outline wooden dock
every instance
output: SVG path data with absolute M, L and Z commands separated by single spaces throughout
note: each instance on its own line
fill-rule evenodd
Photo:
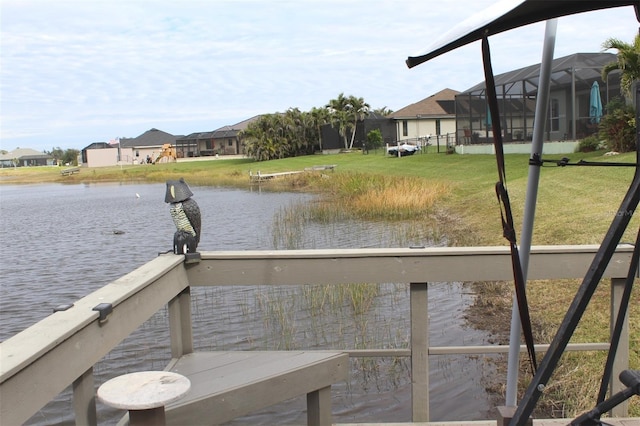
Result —
M 336 165 L 318 165 L 316 166 L 307 167 L 303 170 L 295 171 L 290 171 L 270 173 L 261 173 L 259 170 L 256 175 L 249 171 L 250 182 L 262 182 L 277 178 L 285 177 L 303 173 L 307 172 L 333 170 L 338 166 Z
M 223 381 L 232 385 L 240 383 L 245 390 L 259 390 L 258 394 L 247 393 L 239 402 L 251 410 L 286 395 L 279 390 L 283 377 L 287 385 L 281 388 L 311 395 L 306 401 L 314 414 L 311 419 L 326 418 L 327 392 L 328 382 L 342 381 L 344 371 L 335 367 L 336 362 L 344 365 L 345 352 L 351 357 L 409 356 L 411 365 L 411 422 L 402 425 L 443 426 L 463 425 L 498 426 L 497 420 L 429 422 L 429 358 L 446 353 L 492 353 L 498 349 L 493 344 L 474 347 L 434 347 L 429 344 L 429 282 L 508 280 L 512 278 L 509 247 L 495 247 L 454 247 L 287 250 L 250 250 L 201 252 L 201 261 L 196 264 L 185 264 L 184 255 L 161 254 L 135 270 L 75 302 L 67 309 L 56 312 L 0 344 L 0 424 L 23 424 L 67 388 L 72 387 L 73 415 L 77 424 L 97 425 L 101 407 L 97 405 L 94 366 L 157 312 L 166 307 L 168 314 L 168 347 L 175 362 L 166 367 L 192 379 L 193 393 L 201 392 L 200 384 L 207 382 L 212 387 L 204 392 L 214 400 L 223 394 L 210 394 Z M 263 285 L 343 285 L 355 282 L 383 283 L 402 282 L 410 283 L 409 317 L 410 340 L 408 348 L 397 354 L 393 349 L 375 347 L 360 351 L 343 351 L 307 354 L 308 350 L 282 354 L 249 351 L 224 355 L 235 360 L 258 356 L 254 363 L 217 364 L 213 358 L 221 354 L 194 352 L 191 288 L 199 287 Z M 591 262 L 599 246 L 533 246 L 528 275 L 533 280 L 581 277 Z M 603 276 L 609 283 L 612 300 L 621 300 L 633 251 L 631 245 L 619 245 Z M 620 391 L 619 371 L 629 368 L 629 343 L 637 334 L 630 334 L 629 324 L 625 322 L 610 384 L 615 391 Z M 618 426 L 640 425 L 640 418 L 629 418 L 627 401 L 614 408 L 606 423 Z M 556 426 L 569 420 L 533 420 L 533 426 Z M 611 303 L 610 318 L 615 318 L 619 303 Z M 321 369 L 332 366 L 331 372 L 342 372 L 333 378 Z M 370 422 L 350 422 L 343 426 L 374 425 Z M 173 414 L 171 404 L 166 417 L 179 416 L 180 409 Z M 300 361 L 297 368 L 291 361 L 298 356 Z M 590 345 L 601 345 L 607 342 L 584 342 Z M 273 364 L 265 362 L 266 357 L 272 357 Z M 188 370 L 191 366 L 206 370 Z M 213 374 L 223 378 L 211 380 Z M 396 421 L 385 425 L 398 426 Z
M 277 178 L 289 176 L 297 174 L 304 173 L 304 171 L 291 171 L 272 173 L 262 173 L 259 171 L 254 175 L 250 170 L 250 174 L 249 174 L 251 182 L 261 182 Z
M 347 379 L 349 359 L 348 354 L 340 351 L 253 351 L 236 352 L 197 352 L 185 354 L 170 365 L 170 370 L 188 377 L 193 387 L 185 397 L 167 407 L 167 416 L 168 424 L 184 425 L 196 424 L 205 418 L 212 424 L 220 424 L 300 395 L 307 395 L 307 405 L 308 425 L 331 425 L 331 385 Z
M 79 167 L 75 167 L 73 168 L 69 168 L 61 170 L 60 173 L 63 176 L 73 175 L 73 174 L 81 172 Z

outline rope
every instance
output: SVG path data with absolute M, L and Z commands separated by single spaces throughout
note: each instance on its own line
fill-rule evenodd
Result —
M 550 163 L 560 167 L 571 166 L 598 166 L 621 167 L 635 167 L 638 165 L 634 163 L 616 162 L 594 162 L 583 160 L 579 160 L 578 162 L 572 163 L 569 158 L 565 157 L 559 160 L 541 159 L 538 153 L 534 153 L 529 161 L 529 165 L 536 166 L 542 166 L 546 163 Z
M 528 353 L 533 376 L 536 372 L 537 366 L 531 322 L 526 293 L 526 287 L 518 250 L 511 206 L 506 185 L 506 177 L 500 118 L 494 78 L 491 64 L 489 44 L 486 33 L 482 39 L 482 49 L 487 98 L 489 108 L 492 118 L 492 127 L 499 179 L 495 187 L 496 193 L 501 209 L 501 218 L 503 230 L 503 235 L 509 242 L 510 246 L 516 296 L 522 329 Z

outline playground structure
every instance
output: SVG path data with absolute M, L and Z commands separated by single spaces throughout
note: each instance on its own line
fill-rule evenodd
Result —
M 159 154 L 153 162 L 154 164 L 158 163 L 162 163 L 177 162 L 177 156 L 176 149 L 173 145 L 169 144 L 163 144 Z

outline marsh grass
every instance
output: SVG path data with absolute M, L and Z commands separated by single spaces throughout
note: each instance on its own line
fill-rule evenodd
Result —
M 354 283 L 337 285 L 263 286 L 253 290 L 255 303 L 249 309 L 242 307 L 242 314 L 250 323 L 262 325 L 262 332 L 252 330 L 250 336 L 261 335 L 259 339 L 243 340 L 248 349 L 273 349 L 280 350 L 303 349 L 327 349 L 407 348 L 409 344 L 408 325 L 405 319 L 389 318 L 379 311 L 381 301 L 392 311 L 394 304 L 405 304 L 408 297 L 408 286 L 396 284 Z M 353 380 L 357 381 L 364 391 L 374 389 L 378 391 L 395 389 L 408 381 L 409 365 L 407 359 L 396 357 L 381 358 L 355 358 L 351 360 Z
M 567 352 L 562 357 L 537 405 L 535 417 L 559 417 L 570 418 L 592 408 L 595 403 L 606 358 L 606 352 L 599 351 Z M 581 280 L 531 280 L 526 287 L 533 326 L 535 342 L 543 344 L 551 342 L 580 284 Z M 479 296 L 467 314 L 471 324 L 491 332 L 494 344 L 509 344 L 509 330 L 499 325 L 510 322 L 513 290 L 512 283 L 503 282 L 475 283 L 475 288 Z M 572 338 L 570 343 L 591 342 L 608 342 L 609 336 L 610 284 L 604 280 L 598 287 Z M 637 337 L 638 323 L 638 304 L 632 301 L 640 299 L 640 288 L 635 285 L 630 308 L 630 368 L 638 368 L 638 356 L 640 352 L 640 342 Z M 526 355 L 522 355 L 520 364 L 519 398 L 523 394 L 532 375 Z M 487 388 L 496 396 L 496 404 L 503 403 L 506 389 L 499 383 L 491 382 L 493 378 L 488 378 Z M 640 401 L 631 397 L 629 401 L 630 416 L 640 416 Z M 497 366 L 498 376 L 506 376 L 506 363 L 500 362 Z M 542 360 L 543 352 L 537 358 Z
M 275 248 L 288 249 L 301 248 L 305 228 L 312 224 L 327 225 L 345 223 L 378 223 L 377 228 L 386 228 L 385 235 L 381 236 L 380 244 L 395 246 L 424 245 L 433 246 L 451 245 L 456 242 L 473 240 L 472 233 L 457 219 L 456 214 L 447 212 L 438 202 L 451 195 L 451 185 L 438 181 L 427 181 L 423 179 L 380 175 L 372 176 L 357 174 L 339 174 L 313 184 L 308 181 L 305 185 L 317 185 L 323 189 L 313 201 L 285 206 L 276 213 L 272 225 L 272 243 Z M 443 228 L 447 228 L 447 232 L 443 232 Z M 318 178 L 311 176 L 311 180 Z
M 441 181 L 430 181 L 421 178 L 413 177 L 378 175 L 369 175 L 361 173 L 339 174 L 326 182 L 325 186 L 329 186 L 329 192 L 333 195 L 323 207 L 339 211 L 332 204 L 338 204 L 352 216 L 362 219 L 391 220 L 400 220 L 420 218 L 432 211 L 437 202 L 449 194 L 451 189 L 451 185 Z
M 224 302 L 224 291 L 239 292 L 235 289 L 214 289 L 211 296 L 205 295 L 213 290 L 207 288 L 204 298 L 195 303 L 206 305 L 198 309 L 196 315 L 208 316 L 215 309 L 217 317 L 232 325 L 248 324 L 238 341 L 225 342 L 237 350 L 236 342 L 241 342 L 247 350 L 345 349 L 360 349 L 386 347 L 408 347 L 408 336 L 403 332 L 406 320 L 389 313 L 380 314 L 379 309 L 390 304 L 401 303 L 408 297 L 408 290 L 403 286 L 393 286 L 389 284 L 365 283 L 335 285 L 251 286 L 240 290 L 241 297 L 233 296 L 233 303 Z M 395 296 L 402 300 L 393 301 Z

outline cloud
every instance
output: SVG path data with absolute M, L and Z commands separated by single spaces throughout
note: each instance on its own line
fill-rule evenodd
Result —
M 92 142 L 120 136 L 134 137 L 154 126 L 177 135 L 210 130 L 257 115 L 297 107 L 304 110 L 323 105 L 342 92 L 362 97 L 372 106 L 399 109 L 447 87 L 463 91 L 483 80 L 479 45 L 474 43 L 410 70 L 403 64 L 406 57 L 427 48 L 429 42 L 460 22 L 460 8 L 470 15 L 487 7 L 493 0 L 445 1 L 371 2 L 362 0 L 296 1 L 225 1 L 67 0 L 3 0 L 0 31 L 1 144 L 47 149 L 54 145 L 82 148 Z M 630 40 L 638 28 L 631 8 L 559 19 L 557 56 L 583 51 L 599 51 L 601 43 L 611 35 Z M 539 62 L 544 24 L 538 24 L 491 38 L 495 72 L 503 72 Z

